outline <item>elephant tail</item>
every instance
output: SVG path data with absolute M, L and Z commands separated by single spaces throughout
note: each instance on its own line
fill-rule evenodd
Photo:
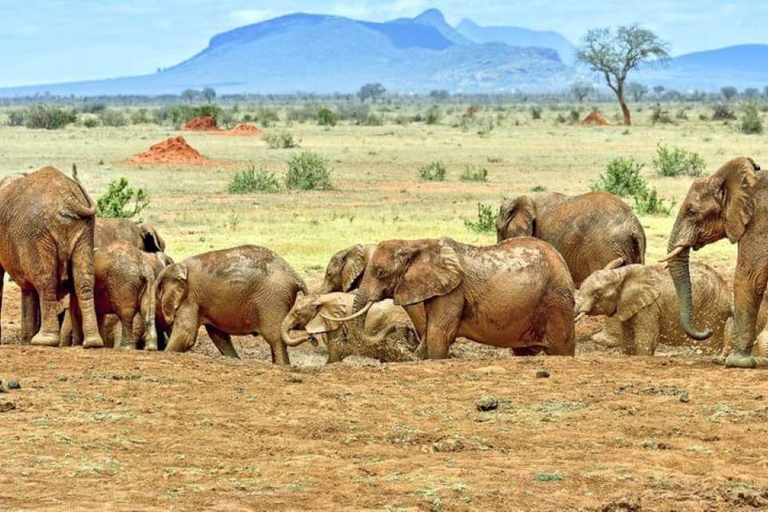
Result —
M 72 173 L 72 178 L 85 199 L 86 204 L 84 206 L 77 198 L 69 204 L 70 212 L 73 216 L 80 218 L 86 218 L 93 217 L 96 212 L 96 205 L 89 196 L 78 177 L 76 164 L 73 164 Z

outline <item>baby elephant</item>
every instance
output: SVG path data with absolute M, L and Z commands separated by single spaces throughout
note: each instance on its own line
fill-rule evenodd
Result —
M 318 338 L 324 340 L 328 350 L 327 364 L 338 362 L 350 355 L 364 356 L 384 362 L 396 362 L 413 361 L 417 359 L 415 351 L 419 343 L 417 334 L 406 311 L 388 299 L 374 304 L 367 313 L 364 324 L 364 332 L 360 333 L 356 324 L 335 321 L 332 317 L 346 316 L 351 310 L 355 294 L 338 292 L 315 296 L 299 296 L 290 312 L 283 322 L 281 332 L 284 343 L 288 346 L 293 347 L 310 340 L 314 341 Z M 306 333 L 295 339 L 290 336 L 290 330 L 306 330 Z
M 623 352 L 628 355 L 653 355 L 659 343 L 671 346 L 689 346 L 695 343 L 687 336 L 680 323 L 677 295 L 671 278 L 664 265 L 645 266 L 634 264 L 616 268 L 621 262 L 616 262 L 589 276 L 583 283 L 576 296 L 576 321 L 585 315 L 616 317 L 621 323 Z M 696 325 L 701 325 L 713 329 L 714 333 L 707 341 L 696 345 L 706 353 L 718 353 L 723 349 L 726 323 L 731 315 L 731 299 L 725 280 L 708 265 L 693 262 L 690 267 Z

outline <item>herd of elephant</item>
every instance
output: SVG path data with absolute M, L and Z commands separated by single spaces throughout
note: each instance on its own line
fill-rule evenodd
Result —
M 389 240 L 373 245 L 355 245 L 333 254 L 318 293 L 310 293 L 305 283 L 283 258 L 267 248 L 251 245 L 199 254 L 177 263 L 165 254 L 166 244 L 152 225 L 138 225 L 130 220 L 96 218 L 96 207 L 73 171 L 72 179 L 52 167 L 0 179 L 0 311 L 5 272 L 22 291 L 21 342 L 42 346 L 122 347 L 174 351 L 190 350 L 202 325 L 222 355 L 238 357 L 231 335 L 260 335 L 270 345 L 273 363 L 289 365 L 288 347 L 323 341 L 331 363 L 353 354 L 389 361 L 445 358 L 457 336 L 513 351 L 515 355 L 575 355 L 575 324 L 585 315 L 607 317 L 602 337 L 618 343 L 626 354 L 652 355 L 658 344 L 678 346 L 693 343 L 706 353 L 727 353 L 726 366 L 749 368 L 756 366 L 755 356 L 768 356 L 768 331 L 763 333 L 768 307 L 759 314 L 768 276 L 768 180 L 750 157 L 730 160 L 711 176 L 695 179 L 682 205 L 671 233 L 664 265 L 645 265 L 646 237 L 640 221 L 621 199 L 601 191 L 571 197 L 556 192 L 521 196 L 502 204 L 496 222 L 498 244 L 479 248 L 449 239 Z M 732 294 L 724 278 L 706 264 L 689 264 L 689 252 L 726 237 L 739 246 Z

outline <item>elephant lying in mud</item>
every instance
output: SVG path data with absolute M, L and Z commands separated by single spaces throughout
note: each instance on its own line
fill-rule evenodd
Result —
M 172 330 L 166 351 L 184 352 L 192 348 L 196 341 L 199 327 L 203 325 L 221 354 L 232 357 L 239 357 L 229 335 L 261 335 L 271 347 L 273 363 L 289 365 L 289 357 L 281 336 L 281 323 L 294 305 L 298 292 L 307 293 L 306 285 L 286 261 L 269 249 L 253 245 L 239 247 L 200 254 L 170 265 L 163 270 L 157 280 L 157 297 L 162 325 Z
M 390 240 L 379 243 L 369 263 L 353 304 L 353 315 L 335 321 L 356 321 L 358 330 L 364 330 L 365 313 L 375 302 L 391 297 L 399 306 L 423 304 L 426 312 L 426 350 L 428 358 L 439 359 L 447 357 L 449 348 L 457 336 L 499 347 L 512 348 L 517 355 L 525 355 L 542 351 L 555 355 L 574 355 L 573 281 L 561 256 L 548 244 L 532 238 L 518 238 L 488 247 L 475 247 L 444 238 L 416 240 Z
M 614 318 L 621 322 L 621 344 L 623 352 L 628 355 L 653 355 L 658 345 L 700 347 L 704 353 L 713 354 L 721 352 L 724 346 L 726 321 L 731 317 L 731 304 L 729 290 L 725 281 L 715 270 L 704 264 L 691 265 L 691 278 L 695 294 L 693 298 L 698 320 L 713 330 L 714 334 L 705 344 L 693 344 L 678 321 L 679 313 L 674 283 L 663 265 L 647 266 L 634 264 L 625 266 L 611 265 L 593 274 L 585 280 L 576 294 L 576 306 L 577 320 L 586 315 L 594 316 L 603 315 Z
M 355 294 L 335 292 L 318 296 L 299 296 L 290 312 L 282 323 L 282 335 L 284 343 L 291 348 L 310 340 L 323 340 L 328 350 L 327 364 L 338 362 L 351 355 L 368 357 L 384 362 L 394 362 L 413 361 L 418 359 L 415 352 L 419 344 L 419 338 L 405 310 L 388 299 L 374 304 L 367 312 L 364 322 L 364 330 L 360 332 L 357 325 L 335 321 L 333 317 L 345 316 L 352 307 Z M 291 338 L 290 330 L 302 330 L 306 332 L 298 338 Z
M 645 262 L 646 238 L 643 228 L 635 214 L 621 199 L 606 192 L 590 192 L 579 196 L 568 196 L 557 193 L 545 193 L 537 195 L 523 195 L 502 204 L 496 220 L 497 240 L 500 241 L 516 237 L 531 236 L 548 242 L 563 256 L 577 289 L 590 274 L 603 268 L 615 259 L 621 259 L 628 264 Z

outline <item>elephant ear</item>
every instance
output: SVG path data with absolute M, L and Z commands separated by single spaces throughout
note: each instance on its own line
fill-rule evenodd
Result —
M 613 260 L 606 265 L 602 270 L 613 270 L 622 267 L 626 264 L 626 261 L 621 257 L 620 257 Z
M 740 240 L 753 216 L 755 207 L 754 196 L 754 185 L 757 179 L 755 172 L 759 167 L 750 158 L 738 158 L 728 162 L 713 176 L 722 191 L 721 200 L 725 202 L 725 226 L 726 234 L 731 243 L 735 243 Z
M 343 295 L 329 294 L 320 297 L 313 302 L 314 315 L 310 321 L 306 324 L 305 328 L 308 334 L 313 335 L 321 334 L 337 330 L 344 324 L 341 322 L 336 322 L 323 317 L 321 313 L 327 317 L 337 318 L 342 317 L 347 315 L 347 303 L 344 302 Z
M 188 270 L 186 266 L 182 264 L 173 264 L 164 269 L 159 279 L 162 286 L 160 295 L 161 309 L 165 320 L 167 324 L 172 325 L 175 319 L 176 312 L 186 298 L 189 289 L 188 282 Z
M 351 290 L 355 282 L 362 274 L 367 264 L 365 251 L 362 245 L 358 244 L 351 248 L 347 254 L 342 271 L 342 291 L 347 292 Z
M 143 224 L 140 227 L 144 245 L 144 250 L 147 252 L 164 252 L 166 245 L 164 240 L 159 235 L 153 225 Z
M 394 304 L 404 306 L 423 302 L 433 297 L 446 295 L 459 286 L 463 278 L 463 271 L 458 254 L 443 240 L 430 240 L 412 254 L 406 270 L 396 285 L 394 293 Z
M 659 298 L 661 283 L 657 276 L 644 266 L 638 265 L 634 268 L 626 272 L 623 283 L 617 309 L 617 317 L 623 322 L 628 320 L 634 316 L 641 310 L 651 305 Z

